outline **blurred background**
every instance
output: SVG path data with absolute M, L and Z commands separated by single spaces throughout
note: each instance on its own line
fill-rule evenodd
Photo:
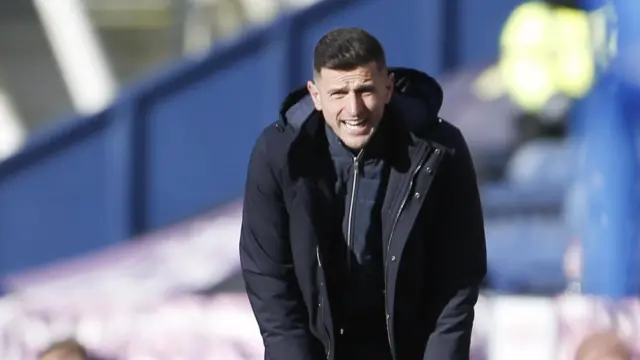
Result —
M 640 198 L 638 168 L 640 52 L 639 0 L 482 0 L 0 0 L 0 359 L 34 359 L 42 351 L 63 340 L 74 339 L 98 359 L 262 360 L 262 343 L 238 273 L 238 243 L 242 194 L 250 149 L 261 129 L 274 120 L 284 95 L 311 77 L 313 47 L 322 34 L 338 26 L 360 26 L 375 34 L 385 46 L 390 65 L 415 67 L 436 77 L 446 91 L 441 116 L 462 129 L 475 157 L 485 215 L 489 268 L 478 307 L 472 347 L 474 360 L 581 359 L 583 347 L 604 354 L 590 359 L 630 359 L 640 341 L 638 206 Z

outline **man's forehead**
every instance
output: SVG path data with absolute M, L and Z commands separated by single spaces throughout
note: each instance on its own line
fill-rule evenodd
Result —
M 360 67 L 350 70 L 338 70 L 322 68 L 320 75 L 323 79 L 351 79 L 355 78 L 362 79 L 369 79 L 373 78 L 375 74 L 370 68 L 366 67 Z
M 380 77 L 380 71 L 365 67 L 361 67 L 353 70 L 344 71 L 342 70 L 322 69 L 317 80 L 329 87 L 353 87 L 363 85 L 369 85 L 375 83 Z

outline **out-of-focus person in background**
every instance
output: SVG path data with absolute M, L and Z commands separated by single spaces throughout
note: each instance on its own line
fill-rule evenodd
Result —
M 581 344 L 577 350 L 575 360 L 632 360 L 632 353 L 629 347 L 613 332 L 598 332 L 587 337 Z
M 314 53 L 314 80 L 288 96 L 282 107 L 281 120 L 268 127 L 256 142 L 250 162 L 245 194 L 240 246 L 242 268 L 248 295 L 264 339 L 266 358 L 273 360 L 361 359 L 374 360 L 468 360 L 475 305 L 478 298 L 479 285 L 486 273 L 486 254 L 483 218 L 474 168 L 466 142 L 458 129 L 437 116 L 444 97 L 438 82 L 424 73 L 407 68 L 388 68 L 383 47 L 377 39 L 363 29 L 343 28 L 326 33 L 317 43 Z
M 87 351 L 84 346 L 74 339 L 65 339 L 67 340 L 60 341 L 53 344 L 39 355 L 39 360 L 87 360 L 89 359 Z

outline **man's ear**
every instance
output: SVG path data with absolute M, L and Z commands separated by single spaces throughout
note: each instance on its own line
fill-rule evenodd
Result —
M 313 81 L 308 81 L 307 84 L 307 89 L 314 103 L 315 110 L 322 111 L 322 108 L 320 98 L 320 94 L 318 89 L 316 85 Z
M 392 96 L 395 89 L 395 75 L 393 72 L 389 72 L 387 81 L 388 81 L 386 89 L 387 89 L 387 92 L 385 102 L 387 105 L 391 100 Z

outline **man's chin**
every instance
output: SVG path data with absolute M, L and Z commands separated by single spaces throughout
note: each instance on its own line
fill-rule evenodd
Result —
M 371 137 L 371 133 L 366 135 L 354 136 L 343 137 L 345 138 L 341 139 L 344 144 L 344 145 L 353 150 L 357 151 L 363 149 L 369 141 Z

